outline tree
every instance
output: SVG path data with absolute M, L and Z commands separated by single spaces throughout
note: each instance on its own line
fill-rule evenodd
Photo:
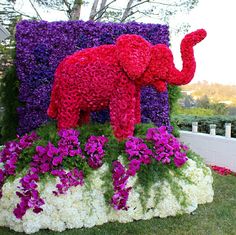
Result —
M 144 17 L 155 18 L 157 22 L 164 23 L 168 23 L 171 17 L 172 17 L 179 12 L 188 12 L 194 8 L 198 4 L 198 0 L 169 0 L 165 1 L 151 0 L 130 0 L 126 1 L 126 6 L 123 1 L 121 7 L 117 5 L 119 1 L 115 0 L 106 1 L 101 0 L 100 8 L 98 8 L 98 0 L 93 0 L 93 5 L 91 9 L 90 19 L 96 21 L 107 21 L 124 22 L 132 20 L 137 20 Z M 185 24 L 181 26 L 181 30 L 187 30 L 187 25 Z
M 64 12 L 67 14 L 68 19 L 73 20 L 81 18 L 81 13 L 82 7 L 88 7 L 88 3 L 92 6 L 90 11 L 89 18 L 90 20 L 99 21 L 107 21 L 124 22 L 132 20 L 137 20 L 141 18 L 146 17 L 154 18 L 158 21 L 162 23 L 168 23 L 171 17 L 180 12 L 188 12 L 194 8 L 198 3 L 199 0 L 167 0 L 163 1 L 155 0 L 130 0 L 126 1 L 116 0 L 89 0 L 85 1 L 81 0 L 28 0 L 32 8 L 32 15 L 28 15 L 21 11 L 16 8 L 16 4 L 17 0 L 3 0 L 4 2 L 0 4 L 4 11 L 0 11 L 0 15 L 9 18 L 11 14 L 15 16 L 22 16 L 27 18 L 31 18 L 42 19 L 42 17 L 37 9 L 42 6 L 45 9 L 51 9 Z
M 182 95 L 182 96 L 179 102 L 180 102 L 181 106 L 186 108 L 190 108 L 194 106 L 196 102 L 195 101 L 191 95 L 183 94 Z
M 227 106 L 223 103 L 212 103 L 211 105 L 211 109 L 213 110 L 216 115 L 227 115 L 228 111 L 228 110 Z
M 210 108 L 210 101 L 207 95 L 205 95 L 203 96 L 196 101 L 196 106 L 200 108 L 205 108 L 206 109 Z

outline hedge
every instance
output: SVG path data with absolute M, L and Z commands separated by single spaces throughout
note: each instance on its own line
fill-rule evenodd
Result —
M 195 116 L 187 115 L 189 116 L 183 115 L 175 115 L 172 119 L 178 126 L 181 130 L 186 130 L 191 131 L 192 129 L 192 122 L 198 122 L 198 132 L 205 133 L 209 133 L 210 131 L 210 124 L 216 124 L 216 134 L 224 136 L 225 134 L 225 123 L 231 123 L 231 136 L 235 138 L 236 138 L 236 116 L 221 116 L 221 115 L 205 117 L 201 116 Z

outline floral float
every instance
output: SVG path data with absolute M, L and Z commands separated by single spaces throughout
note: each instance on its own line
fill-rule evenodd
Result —
M 62 231 L 68 228 L 90 227 L 116 221 L 123 223 L 155 217 L 173 216 L 194 211 L 199 204 L 213 201 L 212 177 L 211 171 L 196 154 L 191 151 L 171 134 L 172 128 L 169 121 L 168 95 L 166 91 L 166 83 L 179 85 L 188 83 L 193 77 L 196 67 L 192 48 L 206 36 L 205 30 L 199 30 L 189 34 L 182 40 L 181 51 L 183 58 L 183 71 L 175 69 L 171 52 L 168 48 L 168 27 L 159 25 L 127 24 L 103 24 L 76 22 L 56 22 L 52 23 L 23 21 L 17 25 L 17 67 L 20 84 L 20 101 L 24 103 L 18 110 L 20 118 L 17 139 L 7 142 L 0 151 L 0 226 L 6 226 L 13 230 L 33 233 L 43 229 Z M 100 110 L 109 106 L 111 123 L 82 125 L 90 120 L 90 111 Z M 96 113 L 91 115 L 95 120 L 100 114 L 104 123 L 106 119 L 103 114 Z M 63 39 L 69 46 L 64 51 L 61 47 Z M 47 108 L 49 116 L 58 119 L 58 125 L 46 115 Z M 146 121 L 155 123 L 140 124 L 141 117 Z M 112 32 L 111 36 L 104 34 L 107 28 Z M 58 38 L 54 35 L 58 30 L 63 34 Z M 98 46 L 79 51 L 73 54 L 77 49 Z M 52 88 L 53 75 L 55 71 L 55 80 Z M 78 99 L 81 94 L 83 98 L 80 104 Z M 81 43 L 93 41 L 93 45 Z M 42 38 L 39 33 L 46 30 Z M 73 44 L 79 36 L 79 43 Z M 114 86 L 118 80 L 121 86 Z M 51 101 L 49 106 L 50 92 L 52 92 Z M 29 37 L 30 32 L 34 32 L 34 36 Z M 116 45 L 99 45 L 102 44 L 114 44 L 116 40 Z M 141 87 L 148 85 L 141 92 Z M 89 36 L 93 32 L 92 41 Z M 137 31 L 141 35 L 133 35 Z

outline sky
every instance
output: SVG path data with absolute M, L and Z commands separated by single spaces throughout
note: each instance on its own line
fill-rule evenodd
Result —
M 236 85 L 236 61 L 234 53 L 236 53 L 236 26 L 235 28 L 236 16 L 235 12 L 236 6 L 236 0 L 199 0 L 199 5 L 187 15 L 180 14 L 176 15 L 172 22 L 170 22 L 170 26 L 174 25 L 177 22 L 185 21 L 191 24 L 190 32 L 200 28 L 206 29 L 208 36 L 200 43 L 195 48 L 195 57 L 197 65 L 195 76 L 192 83 L 205 80 L 211 83 L 218 83 Z M 171 48 L 173 52 L 176 66 L 177 68 L 181 69 L 182 64 L 180 52 L 180 43 L 183 35 L 179 36 L 171 35 Z M 39 11 L 48 21 L 65 20 L 67 19 L 62 13 Z M 19 0 L 19 7 L 27 11 L 32 11 L 27 0 Z M 88 19 L 88 15 L 90 11 L 91 6 L 88 6 L 82 10 L 82 19 L 84 20 Z M 144 17 L 138 20 L 139 22 L 150 23 L 156 23 L 156 19 L 153 19 Z
M 236 6 L 236 0 L 200 0 L 199 5 L 185 18 L 191 25 L 191 30 L 202 28 L 206 29 L 208 35 L 202 42 L 195 47 L 195 55 L 197 66 L 196 73 L 193 82 L 205 80 L 212 83 L 219 83 L 236 85 L 236 61 L 235 57 L 236 49 L 236 26 L 235 28 L 236 16 L 235 12 Z M 180 44 L 180 38 L 174 38 L 177 40 L 172 41 L 175 59 L 180 57 L 178 45 Z M 181 67 L 180 59 L 176 59 L 177 66 Z

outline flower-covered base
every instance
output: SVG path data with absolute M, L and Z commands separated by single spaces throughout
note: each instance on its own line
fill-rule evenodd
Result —
M 184 213 L 190 213 L 196 209 L 198 205 L 212 201 L 214 192 L 212 187 L 213 179 L 209 168 L 189 159 L 186 164 L 182 169 L 182 176 L 184 175 L 185 179 L 179 177 L 173 172 L 171 180 L 160 180 L 151 186 L 145 201 L 142 197 L 145 193 L 137 181 L 137 175 L 128 179 L 128 186 L 134 186 L 130 192 L 127 204 L 128 210 L 114 210 L 105 199 L 104 195 L 105 189 L 105 184 L 102 178 L 107 172 L 108 168 L 106 164 L 92 173 L 83 186 L 71 187 L 65 195 L 56 196 L 52 193 L 56 188 L 56 181 L 53 179 L 48 179 L 46 183 L 42 181 L 38 183 L 40 194 L 45 201 L 42 212 L 38 214 L 33 213 L 31 209 L 27 211 L 22 220 L 18 219 L 14 216 L 13 211 L 20 199 L 15 193 L 19 184 L 19 178 L 12 182 L 8 181 L 3 186 L 3 196 L 0 200 L 0 226 L 5 226 L 16 231 L 29 233 L 33 233 L 43 229 L 48 229 L 56 231 L 62 231 L 66 229 L 87 227 L 91 227 L 109 222 L 117 221 L 122 223 L 131 222 L 135 220 L 146 220 L 155 217 L 162 217 L 173 216 Z M 182 194 L 176 194 L 173 189 L 173 184 L 182 190 Z

